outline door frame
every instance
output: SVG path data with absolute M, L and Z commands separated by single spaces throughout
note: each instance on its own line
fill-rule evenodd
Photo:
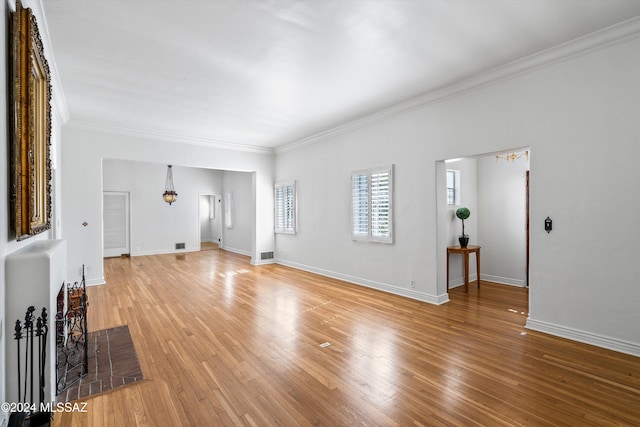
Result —
M 447 190 L 446 170 L 448 169 L 447 159 L 436 161 L 436 199 L 435 203 L 436 209 L 436 230 L 437 237 L 436 241 L 437 285 L 438 299 L 437 304 L 441 304 L 449 301 L 447 287 L 446 247 L 451 244 L 448 239 L 449 233 L 448 222 L 450 218 L 446 202 Z M 525 272 L 524 284 L 520 287 L 529 288 L 530 252 L 530 193 L 529 183 L 530 171 L 531 165 L 524 176 L 526 184 L 523 190 L 526 196 L 525 233 L 526 246 L 525 251 Z M 525 150 L 529 151 L 529 157 L 531 154 L 531 149 L 529 145 L 524 147 L 514 148 L 494 152 L 466 155 L 468 156 L 453 158 L 450 160 L 477 159 L 494 156 L 497 154 L 512 151 L 521 151 Z
M 525 184 L 526 212 L 526 216 L 525 220 L 526 226 L 526 251 L 525 274 L 525 286 L 529 289 L 529 276 L 530 254 L 530 170 L 527 170 L 525 176 Z
M 198 192 L 198 210 L 197 208 L 198 215 L 198 241 L 199 249 L 201 249 L 201 241 L 202 237 L 201 230 L 201 196 L 207 196 L 213 199 L 214 207 L 214 218 L 212 221 L 214 225 L 214 232 L 218 237 L 217 242 L 219 248 L 222 248 L 222 243 L 223 238 L 221 222 L 222 221 L 221 216 L 222 215 L 221 208 L 221 196 L 210 192 Z

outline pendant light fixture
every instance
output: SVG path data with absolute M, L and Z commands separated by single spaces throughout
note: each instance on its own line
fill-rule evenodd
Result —
M 172 165 L 168 165 L 165 187 L 165 191 L 163 194 L 163 200 L 170 205 L 177 200 L 177 193 L 174 188 L 173 179 L 172 169 Z

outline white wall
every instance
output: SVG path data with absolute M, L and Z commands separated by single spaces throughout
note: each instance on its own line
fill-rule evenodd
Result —
M 276 153 L 276 181 L 296 180 L 298 209 L 297 235 L 277 234 L 276 239 L 276 257 L 280 263 L 431 302 L 443 302 L 447 299 L 445 289 L 439 295 L 435 290 L 436 276 L 436 202 L 435 161 L 445 158 L 440 154 L 434 157 L 429 147 L 438 139 L 428 128 L 417 112 L 410 112 L 354 130 L 325 137 L 315 143 L 288 150 L 284 149 Z M 351 189 L 350 180 L 351 172 L 394 163 L 394 244 L 359 242 L 351 240 Z M 416 288 L 410 287 L 413 280 Z
M 536 111 L 532 144 L 531 175 L 531 219 L 530 310 L 529 327 L 587 341 L 640 355 L 640 287 L 637 282 L 640 275 L 640 248 L 636 242 L 640 233 L 638 185 L 640 178 L 638 163 L 640 156 L 640 116 L 638 112 L 640 63 L 640 39 L 634 39 L 558 65 L 541 73 L 530 90 L 543 95 L 539 110 L 548 107 L 546 111 Z M 554 221 L 552 233 L 547 234 L 543 228 L 543 221 L 548 215 Z
M 200 249 L 199 229 L 200 225 L 199 204 L 199 193 L 205 192 L 212 194 L 221 193 L 223 176 L 221 171 L 187 167 L 173 166 L 174 185 L 178 194 L 178 200 L 170 206 L 162 200 L 167 169 L 167 165 L 144 162 L 104 159 L 103 164 L 103 191 L 121 191 L 130 193 L 130 240 L 132 256 L 191 251 L 196 251 Z M 175 250 L 175 243 L 185 243 L 185 250 Z
M 446 239 L 439 239 L 438 212 L 436 205 L 436 177 L 445 167 L 435 168 L 440 160 L 500 151 L 517 146 L 530 146 L 533 153 L 531 183 L 531 222 L 530 327 L 640 355 L 640 289 L 636 282 L 640 275 L 639 220 L 640 199 L 636 197 L 640 171 L 636 164 L 640 154 L 640 117 L 638 113 L 640 62 L 640 40 L 636 36 L 559 60 L 472 89 L 432 98 L 403 112 L 389 114 L 295 145 L 281 148 L 276 155 L 276 181 L 296 180 L 298 187 L 298 235 L 276 237 L 276 255 L 280 262 L 433 302 L 446 301 L 444 266 Z M 349 233 L 349 172 L 388 163 L 395 163 L 395 245 L 383 245 L 352 242 Z M 548 235 L 541 225 L 548 214 L 554 221 L 554 231 Z M 415 291 L 408 286 L 415 279 Z
M 51 68 L 52 84 L 52 133 L 51 137 L 52 147 L 51 155 L 53 163 L 52 176 L 53 191 L 52 198 L 52 223 L 53 229 L 30 238 L 19 242 L 15 240 L 15 233 L 12 226 L 9 222 L 10 215 L 9 192 L 10 160 L 8 156 L 9 142 L 8 137 L 8 120 L 0 120 L 0 144 L 5 148 L 0 151 L 0 212 L 2 212 L 0 223 L 0 332 L 7 326 L 7 322 L 13 323 L 16 319 L 5 319 L 5 306 L 13 303 L 5 298 L 6 291 L 5 262 L 6 256 L 35 242 L 60 236 L 60 210 L 60 189 L 57 185 L 61 173 L 56 167 L 59 163 L 60 153 L 57 149 L 59 143 L 61 123 L 65 121 L 65 111 L 61 111 L 60 102 L 61 94 L 56 83 L 56 71 L 50 49 L 48 37 L 44 28 L 40 25 L 40 30 L 47 59 Z M 5 66 L 0 67 L 0 117 L 7 118 L 8 92 L 7 94 L 8 82 L 7 67 L 8 55 L 6 48 L 8 44 L 7 40 L 9 13 L 15 10 L 15 4 L 14 0 L 0 1 L 0 14 L 3 18 L 0 22 L 0 45 L 2 49 Z M 6 401 L 6 375 L 15 375 L 15 372 L 5 372 L 5 340 L 7 335 L 3 333 L 0 337 L 0 398 L 2 402 Z M 34 0 L 24 0 L 23 7 L 31 7 L 39 24 L 44 21 L 39 2 Z M 4 415 L 0 413 L 0 424 Z
M 252 184 L 253 178 L 251 173 L 226 171 L 224 172 L 223 209 L 223 217 L 225 209 L 225 194 L 232 193 L 232 203 L 231 210 L 232 228 L 226 228 L 224 218 L 222 219 L 223 241 L 223 249 L 246 255 L 250 255 L 251 251 L 251 241 L 252 229 L 251 225 L 254 221 L 255 213 L 252 208 L 253 202 L 253 195 Z M 273 231 L 273 223 L 271 227 Z
M 529 168 L 529 162 L 525 156 L 514 161 L 496 160 L 495 155 L 481 157 L 478 160 L 478 213 L 480 217 L 478 233 L 481 239 L 482 252 L 481 278 L 488 281 L 519 286 L 526 286 L 526 173 Z
M 102 256 L 102 194 L 103 188 L 102 159 L 111 159 L 141 161 L 159 164 L 174 164 L 174 178 L 180 198 L 175 206 L 160 206 L 166 210 L 174 208 L 181 209 L 182 195 L 179 186 L 180 176 L 178 171 L 188 167 L 255 172 L 254 177 L 255 198 L 250 209 L 252 214 L 250 252 L 253 263 L 259 263 L 259 252 L 273 250 L 273 154 L 268 152 L 235 151 L 192 144 L 168 142 L 162 137 L 153 138 L 112 133 L 70 123 L 62 128 L 62 162 L 62 220 L 63 237 L 68 240 L 69 280 L 73 281 L 80 277 L 80 265 L 86 264 L 87 284 L 104 283 Z M 164 190 L 165 171 L 158 170 L 157 182 L 159 194 Z M 197 207 L 197 189 L 194 189 L 193 196 L 193 204 Z M 255 214 L 256 209 L 263 213 L 259 219 Z M 197 219 L 197 209 L 193 213 L 194 223 Z

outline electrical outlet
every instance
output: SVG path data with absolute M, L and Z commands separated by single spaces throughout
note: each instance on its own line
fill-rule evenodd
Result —
M 415 287 L 415 282 L 416 281 L 412 280 L 410 285 L 413 290 Z

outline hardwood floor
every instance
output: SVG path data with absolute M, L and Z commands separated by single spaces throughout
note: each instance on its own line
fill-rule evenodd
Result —
M 218 244 L 213 242 L 201 242 L 201 250 L 218 250 L 219 248 Z
M 253 267 L 247 257 L 219 250 L 105 260 L 106 285 L 88 288 L 90 331 L 128 324 L 145 378 L 142 382 L 87 399 L 87 413 L 57 413 L 53 426 L 309 426 L 379 425 L 386 426 L 502 426 L 537 425 L 576 426 L 640 425 L 640 362 L 638 358 L 526 330 L 527 290 L 484 282 L 479 292 L 473 283 L 467 296 L 461 287 L 451 290 L 451 302 L 439 307 L 276 265 Z

